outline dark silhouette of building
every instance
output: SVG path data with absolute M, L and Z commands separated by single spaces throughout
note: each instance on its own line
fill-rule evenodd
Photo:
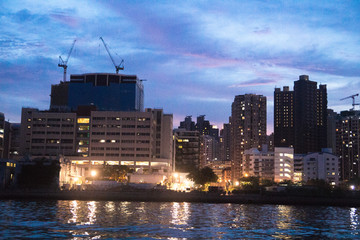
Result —
M 231 127 L 231 150 L 232 172 L 232 176 L 233 180 L 239 179 L 243 176 L 242 161 L 242 157 L 245 150 L 252 148 L 262 149 L 262 145 L 266 144 L 266 130 L 267 126 L 266 119 L 266 97 L 261 95 L 249 94 L 236 96 L 232 104 Z
M 327 148 L 328 148 L 332 149 L 332 153 L 336 155 L 337 155 L 336 150 L 336 126 L 338 118 L 338 114 L 331 109 L 328 109 L 327 114 Z
M 195 130 L 199 131 L 200 135 L 208 135 L 214 137 L 218 142 L 219 138 L 219 129 L 212 126 L 208 120 L 205 120 L 205 115 L 201 115 L 197 117 L 197 121 L 195 126 Z
M 0 112 L 0 158 L 8 159 L 9 157 L 10 139 L 10 124 L 9 122 L 5 120 L 5 116 L 4 114 Z
M 94 105 L 100 111 L 144 111 L 144 93 L 142 81 L 138 79 L 136 75 L 111 74 L 109 73 L 94 73 L 90 74 L 70 75 L 70 82 L 61 82 L 60 84 L 52 85 L 51 92 L 51 96 L 50 111 L 76 111 L 79 106 L 85 106 Z
M 278 88 L 275 89 L 274 96 L 274 135 L 275 147 L 294 147 L 295 154 L 306 154 L 310 152 L 320 152 L 322 148 L 327 148 L 327 94 L 326 85 L 321 85 L 317 89 L 317 82 L 310 81 L 308 75 L 301 75 L 298 81 L 294 81 L 294 91 L 289 91 L 289 87 L 284 87 L 283 92 Z
M 20 152 L 20 148 L 21 134 L 20 132 L 21 128 L 21 124 L 19 123 L 11 123 L 10 126 L 10 141 L 9 158 L 11 159 L 15 159 L 19 157 Z
M 220 160 L 223 161 L 228 161 L 232 160 L 230 158 L 231 138 L 231 126 L 228 122 L 227 124 L 223 124 L 223 128 L 220 132 Z
M 360 171 L 359 157 L 360 151 L 360 111 L 355 111 L 352 110 L 348 111 L 343 111 L 338 115 L 336 123 L 336 155 L 339 156 L 339 160 L 341 165 L 341 180 L 348 180 L 359 177 Z
M 285 86 L 281 92 L 280 88 L 275 88 L 274 97 L 274 130 L 275 134 L 274 139 L 276 147 L 293 147 L 295 142 L 294 127 L 294 91 L 289 91 L 289 86 Z
M 181 121 L 180 124 L 179 128 L 184 129 L 186 129 L 188 131 L 194 131 L 195 129 L 195 123 L 196 122 L 192 121 L 192 116 L 186 116 L 184 121 Z
M 175 170 L 179 172 L 188 172 L 194 169 L 199 168 L 200 164 L 200 135 L 198 131 L 189 131 L 185 129 L 175 129 L 174 131 L 175 163 Z

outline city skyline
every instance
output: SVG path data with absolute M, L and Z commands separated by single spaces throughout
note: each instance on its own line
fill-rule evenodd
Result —
M 66 58 L 73 40 L 77 40 L 68 64 L 68 75 L 101 72 L 115 73 L 115 69 L 99 38 L 103 37 L 118 64 L 124 58 L 126 67 L 122 74 L 135 74 L 141 79 L 145 79 L 145 108 L 163 108 L 165 112 L 174 114 L 174 128 L 188 115 L 198 116 L 204 114 L 211 123 L 221 128 L 231 114 L 231 104 L 237 94 L 260 94 L 267 97 L 267 133 L 273 132 L 273 95 L 275 87 L 292 86 L 299 75 L 309 75 L 310 80 L 327 85 L 328 95 L 328 106 L 336 111 L 351 109 L 351 100 L 339 101 L 344 97 L 357 93 L 360 83 L 358 78 L 360 71 L 359 39 L 360 2 L 300 1 L 269 2 L 257 1 L 247 2 L 227 1 L 219 3 L 215 1 L 194 2 L 123 2 L 69 1 L 63 2 L 49 1 L 39 4 L 28 1 L 1 1 L 2 22 L 0 26 L 3 36 L 0 42 L 0 88 L 1 111 L 12 122 L 20 122 L 21 107 L 30 107 L 49 109 L 51 84 L 57 84 L 62 80 L 63 70 L 57 66 L 59 55 Z

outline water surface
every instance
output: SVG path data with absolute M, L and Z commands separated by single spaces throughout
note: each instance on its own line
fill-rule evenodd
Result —
M 271 205 L 236 204 L 180 203 L 95 201 L 19 201 L 9 200 L 0 202 L 1 215 L 0 220 L 0 239 L 10 238 L 15 239 L 22 238 L 47 239 L 119 239 L 123 238 L 142 239 L 353 239 L 360 238 L 360 208 L 299 206 Z

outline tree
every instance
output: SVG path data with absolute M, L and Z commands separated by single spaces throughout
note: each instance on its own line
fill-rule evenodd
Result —
M 128 172 L 129 174 L 130 170 L 127 166 L 119 165 L 111 165 L 105 164 L 103 167 L 103 177 L 108 179 L 113 180 L 120 182 L 124 182 L 127 181 L 127 174 Z
M 251 176 L 249 177 L 245 177 L 241 178 L 239 182 L 240 182 L 241 188 L 244 190 L 257 190 L 259 189 L 259 185 L 260 179 L 259 177 Z
M 306 185 L 310 186 L 314 186 L 324 189 L 330 189 L 331 187 L 331 185 L 329 183 L 322 179 L 311 179 L 306 182 Z
M 204 185 L 211 182 L 217 182 L 218 178 L 217 176 L 210 167 L 205 167 L 201 169 L 195 169 L 190 172 L 187 176 L 187 178 L 191 179 L 193 181 L 197 184 L 202 185 Z

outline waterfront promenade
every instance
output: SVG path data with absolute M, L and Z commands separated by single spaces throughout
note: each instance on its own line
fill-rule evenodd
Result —
M 282 194 L 241 194 L 227 195 L 215 193 L 197 192 L 190 192 L 190 193 L 170 191 L 154 191 L 71 191 L 46 191 L 20 191 L 0 192 L 0 199 L 21 199 L 66 200 L 108 201 L 130 201 L 153 202 L 192 202 L 215 203 L 257 204 L 293 205 L 311 205 L 360 207 L 360 198 L 355 196 L 348 195 L 341 197 L 336 197 L 326 196 L 322 197 L 300 196 L 293 196 Z

